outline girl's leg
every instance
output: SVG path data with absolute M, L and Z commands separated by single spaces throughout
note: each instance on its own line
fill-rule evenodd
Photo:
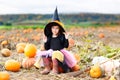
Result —
M 58 63 L 57 59 L 53 59 L 52 61 L 53 65 L 52 69 L 52 73 L 56 73 L 54 74 L 58 73 Z
M 66 73 L 71 71 L 71 70 L 68 66 L 65 61 L 61 62 L 58 60 L 58 64 L 59 68 L 58 66 L 59 70 L 58 68 L 59 73 Z M 61 68 L 61 69 L 60 70 L 60 68 Z
M 64 55 L 65 61 L 69 68 L 71 68 L 72 71 L 76 71 L 80 70 L 80 68 L 78 64 L 77 66 L 77 62 L 73 54 L 72 54 L 68 51 L 64 49 L 61 50 L 61 51 Z
M 72 68 L 73 67 L 77 64 L 77 62 L 75 58 L 72 53 L 71 53 L 68 51 L 64 49 L 61 49 L 63 50 L 59 50 L 63 53 L 65 60 L 65 61 L 68 66 L 68 67 Z
M 51 61 L 53 62 L 53 64 L 52 73 L 56 73 L 54 74 L 59 73 L 65 73 L 70 71 L 70 69 L 65 62 L 60 62 L 59 60 L 55 59 Z
M 50 58 L 45 58 L 44 56 L 43 61 L 45 68 L 44 70 L 39 73 L 43 74 L 48 74 L 49 73 L 51 69 L 50 62 Z

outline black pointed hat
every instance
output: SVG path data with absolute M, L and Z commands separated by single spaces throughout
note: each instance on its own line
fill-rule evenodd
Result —
M 51 27 L 55 25 L 55 26 L 58 25 L 59 26 L 62 33 L 65 32 L 64 28 L 62 27 L 64 27 L 62 23 L 60 21 L 58 13 L 57 6 L 56 8 L 53 15 L 52 20 L 52 21 L 48 23 L 45 27 L 44 32 L 45 36 L 49 37 L 50 36 L 52 35 L 51 28 Z
M 52 20 L 53 18 L 53 21 L 56 20 L 60 21 L 58 13 L 57 6 L 54 12 Z

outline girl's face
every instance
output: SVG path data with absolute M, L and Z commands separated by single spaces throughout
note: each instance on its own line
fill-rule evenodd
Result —
M 51 30 L 52 30 L 53 35 L 58 35 L 59 31 L 59 26 L 52 26 Z

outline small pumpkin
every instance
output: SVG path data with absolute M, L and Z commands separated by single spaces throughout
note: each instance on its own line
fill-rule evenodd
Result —
M 102 76 L 102 70 L 100 66 L 99 65 L 95 65 L 91 67 L 90 72 L 90 76 L 93 78 L 98 78 Z
M 1 42 L 1 45 L 7 45 L 9 43 L 7 42 L 9 41 L 5 40 Z
M 20 64 L 21 63 L 15 60 L 11 59 L 12 60 L 8 60 L 6 61 L 4 66 L 6 70 L 15 72 L 19 71 L 21 66 Z
M 19 43 L 16 45 L 16 49 L 18 53 L 24 53 L 24 49 L 26 45 L 26 43 Z
M 100 38 L 104 38 L 105 37 L 104 33 L 101 33 L 97 36 Z
M 88 35 L 90 33 L 88 31 L 84 31 L 83 33 L 84 35 Z
M 10 80 L 10 74 L 9 73 L 5 71 L 1 71 L 0 74 L 0 80 Z
M 9 49 L 5 48 L 1 50 L 1 52 L 2 56 L 7 57 L 9 57 L 11 55 L 11 51 Z
M 27 69 L 32 67 L 33 66 L 35 62 L 35 58 L 27 58 L 23 60 L 22 63 L 22 67 Z
M 80 66 L 76 64 L 73 68 L 72 66 L 72 71 L 76 71 L 80 70 Z
M 37 50 L 36 46 L 33 44 L 27 44 L 24 50 L 25 57 L 26 56 L 28 57 L 31 58 L 35 57 Z
M 69 44 L 69 48 L 73 47 L 75 43 L 75 41 L 71 38 L 69 39 L 68 40 Z
M 0 39 L 4 39 L 6 37 L 2 35 L 1 34 Z
M 18 43 L 16 46 L 16 48 L 20 46 L 21 46 L 25 48 L 26 44 L 27 43 Z
M 24 53 L 24 47 L 20 46 L 18 47 L 17 48 L 17 53 Z

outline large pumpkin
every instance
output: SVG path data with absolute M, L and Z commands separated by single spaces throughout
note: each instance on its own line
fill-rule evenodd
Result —
M 24 59 L 22 63 L 22 67 L 28 69 L 32 67 L 33 65 L 34 67 L 35 59 L 36 58 L 28 58 Z
M 90 76 L 93 78 L 98 78 L 102 76 L 102 70 L 100 66 L 99 65 L 95 65 L 91 67 L 90 72 Z
M 5 71 L 1 71 L 0 74 L 0 80 L 10 80 L 10 77 L 9 73 Z
M 28 58 L 32 58 L 35 57 L 37 49 L 35 45 L 33 44 L 27 44 L 24 50 L 25 56 L 30 57 Z
M 11 55 L 11 51 L 9 49 L 5 48 L 6 49 L 2 49 L 1 52 L 2 56 L 7 57 L 9 57 Z
M 19 71 L 21 66 L 20 64 L 21 63 L 15 60 L 8 60 L 5 62 L 5 66 L 4 66 L 6 70 L 12 71 L 15 72 Z

